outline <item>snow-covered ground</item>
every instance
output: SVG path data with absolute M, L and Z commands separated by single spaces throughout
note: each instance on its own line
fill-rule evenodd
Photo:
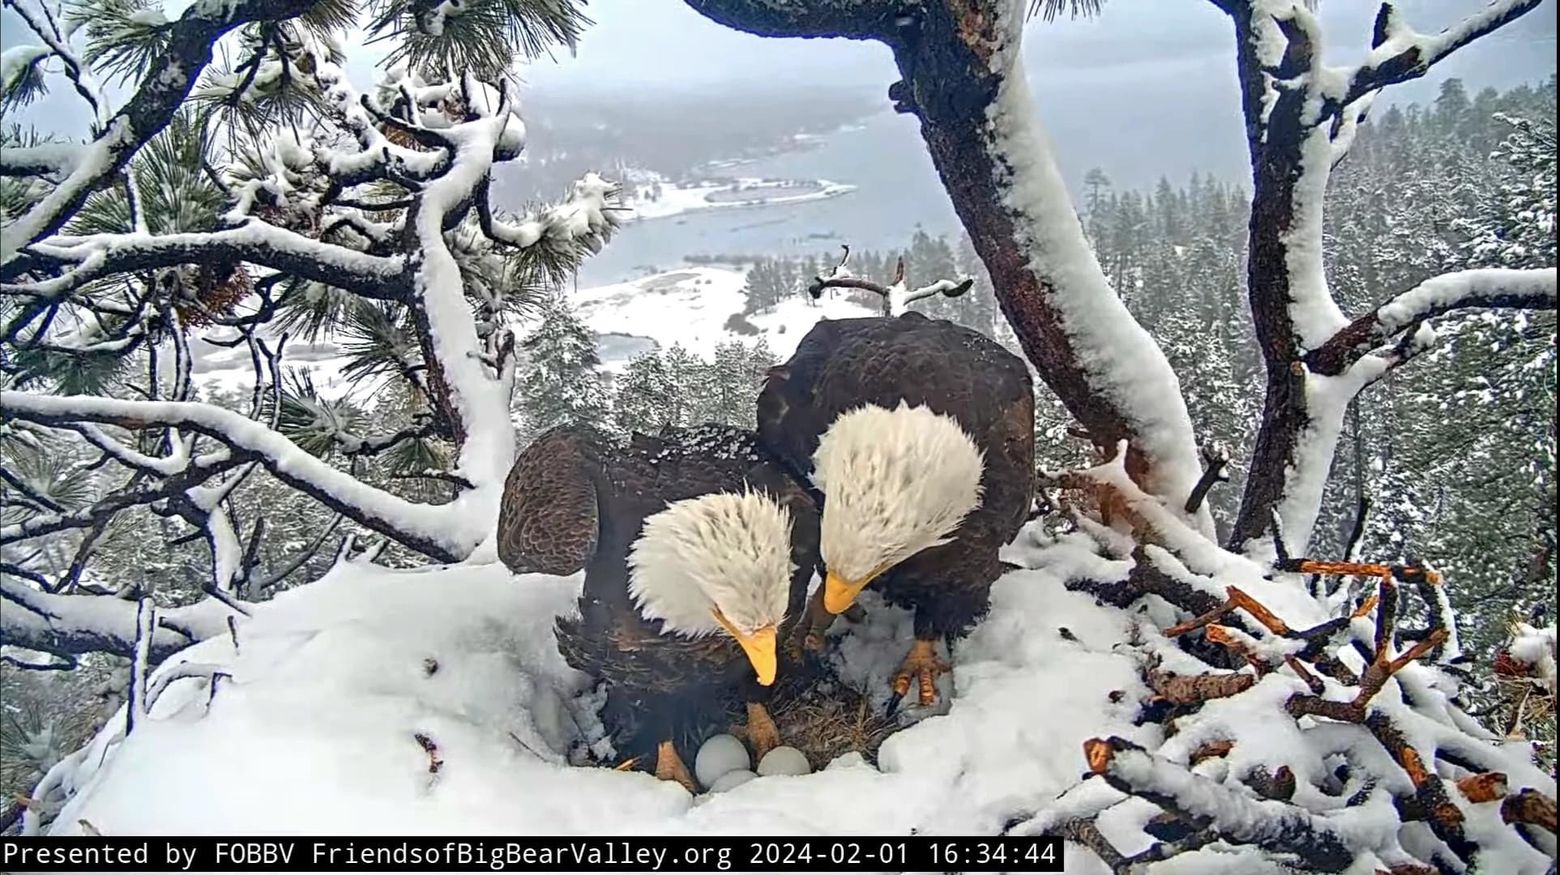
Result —
M 842 292 L 830 291 L 817 303 L 799 291 L 766 312 L 744 316 L 746 271 L 698 265 L 620 283 L 585 289 L 569 298 L 597 337 L 604 368 L 618 372 L 636 355 L 651 348 L 678 345 L 708 360 L 719 343 L 740 340 L 751 343 L 761 335 L 778 359 L 789 358 L 804 335 L 819 320 L 877 315 L 877 311 L 845 299 Z M 196 350 L 196 379 L 206 391 L 220 390 L 247 395 L 253 386 L 254 373 L 248 349 L 204 345 Z M 307 371 L 323 397 L 339 397 L 353 388 L 341 372 L 345 361 L 335 343 L 324 341 L 315 344 L 289 343 L 283 366 Z M 516 326 L 523 334 L 530 326 Z
M 314 584 L 284 593 L 238 624 L 236 637 L 208 639 L 169 662 L 207 663 L 230 675 L 211 695 L 204 679 L 176 679 L 127 738 L 118 741 L 115 722 L 76 758 L 75 796 L 53 825 L 57 833 L 78 834 L 86 823 L 104 835 L 225 833 L 404 834 L 672 833 L 824 834 L 995 833 L 1011 817 L 1026 814 L 1076 783 L 1085 766 L 1080 742 L 1096 735 L 1137 736 L 1130 721 L 1143 692 L 1135 660 L 1115 648 L 1128 637 L 1128 616 L 1064 590 L 1054 577 L 1035 571 L 1012 572 L 995 585 L 992 615 L 955 651 L 950 710 L 904 729 L 882 745 L 877 767 L 849 754 L 812 775 L 762 777 L 722 794 L 697 797 L 648 775 L 568 765 L 566 751 L 593 726 L 585 677 L 565 666 L 554 645 L 553 617 L 573 608 L 579 577 L 513 576 L 500 566 L 450 566 L 403 572 L 349 562 Z M 910 639 L 906 614 L 877 604 L 866 623 L 843 631 L 848 675 L 882 685 Z M 1130 816 L 1116 837 L 1124 847 L 1137 843 Z M 434 774 L 419 734 L 435 745 L 441 764 Z M 1117 704 L 1107 696 L 1114 689 L 1127 691 Z
M 763 313 L 742 317 L 746 302 L 744 271 L 702 266 L 671 271 L 623 283 L 583 290 L 571 299 L 582 317 L 596 334 L 644 338 L 665 349 L 677 343 L 694 354 L 709 358 L 719 343 L 735 340 L 754 341 L 759 336 L 733 328 L 734 316 L 743 318 L 761 334 L 777 357 L 783 360 L 792 354 L 800 340 L 818 320 L 876 315 L 872 310 L 829 293 L 816 303 L 800 292 Z M 610 370 L 619 370 L 632 355 L 612 357 L 604 350 L 603 363 Z
M 202 343 L 193 350 L 196 357 L 194 375 L 199 384 L 206 392 L 227 392 L 247 396 L 253 388 L 255 372 L 249 350 L 245 346 L 229 349 Z M 306 371 L 322 397 L 335 398 L 347 394 L 353 387 L 342 371 L 346 361 L 336 344 L 326 340 L 315 343 L 291 342 L 285 347 L 284 368 Z
M 649 186 L 636 186 L 636 196 L 626 202 L 634 219 L 644 220 L 668 217 L 706 209 L 775 206 L 830 199 L 855 191 L 854 185 L 826 180 L 777 181 L 754 178 L 741 178 L 733 181 L 714 181 L 683 185 L 667 181 L 660 181 L 659 195 L 653 201 L 646 196 Z

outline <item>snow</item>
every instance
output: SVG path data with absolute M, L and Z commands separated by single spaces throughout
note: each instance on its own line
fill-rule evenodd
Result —
M 496 520 L 503 483 L 517 452 L 514 429 L 509 417 L 510 400 L 505 379 L 488 371 L 480 359 L 484 348 L 466 300 L 461 270 L 443 236 L 444 219 L 458 208 L 484 181 L 491 168 L 494 149 L 511 115 L 506 109 L 498 115 L 453 127 L 441 133 L 452 143 L 450 169 L 424 187 L 415 227 L 422 258 L 414 280 L 413 294 L 420 297 L 434 356 L 438 359 L 463 435 L 455 470 L 477 488 L 462 491 L 449 508 L 443 509 L 450 517 L 484 521 Z M 491 525 L 484 525 L 480 540 L 491 553 Z
M 261 457 L 267 468 L 286 482 L 300 483 L 372 518 L 387 521 L 400 531 L 424 539 L 455 556 L 466 556 L 491 535 L 496 510 L 486 518 L 460 513 L 450 505 L 427 505 L 411 502 L 374 487 L 304 452 L 281 434 L 234 411 L 203 403 L 135 401 L 93 396 L 43 396 L 8 390 L 0 392 L 0 406 L 42 415 L 66 416 L 99 421 L 122 420 L 151 422 L 195 428 L 220 435 L 223 442 Z
M 1120 411 L 1135 436 L 1135 449 L 1145 454 L 1151 463 L 1154 492 L 1182 502 L 1202 475 L 1194 434 L 1178 380 L 1162 352 L 1112 288 L 1087 241 L 1046 135 L 1037 117 L 1019 51 L 1025 15 L 1022 4 L 1004 4 L 1004 39 L 991 58 L 992 69 L 1005 70 L 996 99 L 988 111 L 988 133 L 1001 157 L 998 183 L 1013 217 L 1020 244 L 1032 259 L 1028 268 L 1050 288 L 1046 301 L 1056 308 L 1088 382 Z M 1205 504 L 1195 516 L 1199 530 L 1212 536 L 1212 516 Z
M 848 194 L 855 190 L 856 186 L 822 179 L 809 182 L 812 191 L 786 193 L 793 182 L 748 178 L 741 178 L 730 181 L 711 181 L 683 184 L 666 181 L 658 174 L 651 173 L 651 181 L 659 184 L 659 193 L 654 201 L 645 196 L 646 189 L 640 189 L 638 196 L 626 202 L 633 209 L 633 218 L 639 220 L 665 218 L 707 209 L 786 205 L 830 199 Z M 750 193 L 751 197 L 711 200 L 712 195 Z
M 1004 555 L 1023 566 L 993 584 L 990 613 L 952 651 L 937 707 L 901 717 L 902 729 L 882 743 L 875 765 L 850 752 L 810 775 L 751 775 L 746 749 L 725 737 L 726 763 L 707 745 L 694 762 L 712 792 L 694 797 L 675 783 L 580 763 L 587 748 L 611 764 L 599 719 L 600 691 L 556 652 L 553 616 L 574 610 L 581 577 L 514 576 L 497 564 L 472 563 L 396 571 L 349 559 L 319 581 L 254 606 L 250 617 L 169 659 L 150 680 L 149 710 L 126 735 L 122 710 L 87 747 L 56 764 L 32 796 L 63 806 L 50 829 L 57 834 L 436 834 L 993 834 L 1012 823 L 1020 833 L 1039 833 L 1073 818 L 1091 818 L 1122 853 L 1135 853 L 1153 842 L 1142 829 L 1157 807 L 1084 775 L 1083 741 L 1116 735 L 1148 750 L 1118 754 L 1113 773 L 1158 790 L 1237 837 L 1274 839 L 1280 820 L 1334 835 L 1358 855 L 1352 872 L 1401 861 L 1435 841 L 1416 824 L 1400 824 L 1391 797 L 1408 790 L 1408 778 L 1361 725 L 1287 717 L 1283 705 L 1305 685 L 1281 667 L 1238 696 L 1208 702 L 1168 737 L 1158 723 L 1136 724 L 1148 664 L 1186 672 L 1201 664 L 1162 635 L 1162 609 L 1118 610 L 1064 588 L 1065 579 L 1120 580 L 1128 563 L 1102 558 L 1083 533 L 1054 537 L 1031 525 Z M 1553 794 L 1555 780 L 1532 762 L 1530 746 L 1495 739 L 1450 705 L 1457 681 L 1438 666 L 1415 662 L 1396 674 L 1371 703 L 1427 758 L 1443 750 L 1480 769 L 1506 772 L 1511 785 Z M 1201 554 L 1185 549 L 1193 530 L 1139 491 L 1124 498 L 1193 564 L 1222 566 L 1214 578 L 1195 577 L 1163 548 L 1149 547 L 1149 561 L 1208 590 L 1245 585 L 1292 628 L 1307 628 L 1329 615 L 1296 574 L 1261 580 L 1259 568 L 1210 545 Z M 830 631 L 840 681 L 867 692 L 869 707 L 882 709 L 891 675 L 913 634 L 912 616 L 866 592 L 863 623 L 838 623 Z M 1461 803 L 1485 871 L 1539 873 L 1550 862 L 1499 821 L 1498 805 Z M 1271 871 L 1251 848 L 1214 846 L 1154 868 L 1154 872 Z M 1280 765 L 1297 774 L 1296 808 L 1258 799 L 1240 781 L 1250 769 Z M 1198 745 L 1217 738 L 1234 741 L 1230 754 L 1187 767 Z M 1356 769 L 1340 792 L 1322 790 L 1345 755 Z M 1073 847 L 1069 872 L 1100 872 L 1099 861 Z M 1554 654 L 1552 627 L 1516 649 Z M 1289 642 L 1261 633 L 1250 639 L 1260 652 L 1280 652 Z M 1118 463 L 1090 473 L 1131 487 Z M 1357 670 L 1361 662 L 1344 635 L 1332 645 Z M 1372 621 L 1362 617 L 1349 634 L 1369 641 Z M 1347 698 L 1350 691 L 1327 679 L 1326 699 Z M 1343 805 L 1357 790 L 1368 794 L 1363 806 Z
M 1084 766 L 1080 742 L 1093 735 L 1134 735 L 1132 701 L 1141 692 L 1136 663 L 1116 647 L 1128 634 L 1124 615 L 1064 589 L 1044 572 L 1014 572 L 998 582 L 990 618 L 955 652 L 951 709 L 891 736 L 880 751 L 879 768 L 850 755 L 811 775 L 760 777 L 695 804 L 682 787 L 642 774 L 568 765 L 569 747 L 588 739 L 594 719 L 585 678 L 562 663 L 551 631 L 554 614 L 573 610 L 579 577 L 512 576 L 499 565 L 464 565 L 401 571 L 345 562 L 315 584 L 283 593 L 240 622 L 236 637 L 217 635 L 169 661 L 202 663 L 230 675 L 208 699 L 209 681 L 200 676 L 172 681 L 127 739 L 117 740 L 121 716 L 54 778 L 75 793 L 51 829 L 60 834 L 78 834 L 83 820 L 105 834 L 319 833 L 354 834 L 724 833 L 803 834 L 995 833 L 1014 813 L 1038 809 L 1075 783 Z M 435 743 L 443 765 L 432 775 L 418 733 Z M 1113 688 L 1129 691 L 1128 702 L 1113 705 L 1104 694 Z M 897 661 L 903 651 L 874 654 L 883 665 Z M 1070 628 L 1078 640 L 1064 641 L 1049 630 Z
M 126 116 L 120 115 L 111 120 L 102 134 L 78 152 L 76 165 L 67 178 L 58 185 L 43 199 L 22 215 L 13 218 L 7 229 L 9 233 L 0 236 L 0 264 L 9 263 L 16 255 L 20 247 L 42 235 L 54 219 L 86 192 L 90 191 L 110 172 L 117 158 L 136 143 L 136 136 Z
M 1535 302 L 1535 306 L 1553 308 L 1556 297 L 1557 269 L 1552 268 L 1525 270 L 1489 268 L 1458 271 L 1436 276 L 1397 296 L 1376 310 L 1376 318 L 1382 336 L 1391 336 L 1414 322 L 1459 306 L 1478 306 L 1479 302 L 1502 296 L 1515 296 Z
M 1513 659 L 1521 664 L 1532 666 L 1536 676 L 1547 688 L 1548 696 L 1556 695 L 1556 625 L 1541 628 L 1525 623 L 1517 623 L 1512 641 L 1507 649 Z
M 707 359 L 713 356 L 717 345 L 736 340 L 751 342 L 757 338 L 732 330 L 728 324 L 745 310 L 745 271 L 700 266 L 666 272 L 631 281 L 581 290 L 572 300 L 578 314 L 597 335 L 619 335 L 648 338 L 664 349 L 676 345 Z M 778 359 L 789 358 L 807 331 L 819 320 L 879 315 L 877 311 L 829 294 L 814 303 L 800 290 L 773 308 L 746 316 Z M 608 370 L 622 370 L 629 357 L 605 358 L 604 365 Z
M 1334 157 L 1334 146 L 1326 125 L 1319 125 L 1310 131 L 1301 145 L 1300 173 L 1293 185 L 1293 216 L 1288 230 L 1282 234 L 1289 282 L 1289 315 L 1303 352 L 1317 348 L 1349 323 L 1329 291 L 1325 274 L 1323 256 L 1323 210 L 1327 184 Z
M 14 82 L 20 78 L 27 69 L 40 59 L 50 56 L 51 52 L 47 47 L 35 45 L 17 45 L 0 52 L 0 93 L 10 92 Z

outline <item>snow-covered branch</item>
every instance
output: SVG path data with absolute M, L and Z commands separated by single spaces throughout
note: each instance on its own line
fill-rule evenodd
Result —
M 0 544 L 48 536 L 64 530 L 93 527 L 132 507 L 152 504 L 172 498 L 223 472 L 238 466 L 242 462 L 229 458 L 219 458 L 205 463 L 191 465 L 157 485 L 117 490 L 90 506 L 73 511 L 34 515 L 18 523 L 0 527 Z
M 39 145 L 23 147 L 7 147 L 0 151 L 0 176 L 24 177 L 29 176 L 42 176 L 46 174 L 68 174 L 77 166 L 80 147 L 65 143 L 45 143 Z
M 120 173 L 138 149 L 164 128 L 188 96 L 191 88 L 211 59 L 216 40 L 234 27 L 253 21 L 282 19 L 298 15 L 314 5 L 312 0 L 249 0 L 245 2 L 192 4 L 169 28 L 165 50 L 147 66 L 158 73 L 148 77 L 122 108 L 112 116 L 90 144 L 84 148 L 73 171 L 43 199 L 11 222 L 0 246 L 0 266 L 11 262 L 23 248 L 59 230 L 91 194 Z
M 1476 40 L 1516 20 L 1539 6 L 1544 0 L 1493 0 L 1483 9 L 1434 35 L 1417 33 L 1404 21 L 1394 2 L 1384 2 L 1377 13 L 1370 56 L 1348 76 L 1346 88 L 1341 97 L 1328 96 L 1333 112 L 1375 91 L 1423 76 L 1435 64 Z
M 1306 362 L 1317 373 L 1334 375 L 1370 350 L 1409 328 L 1458 309 L 1473 308 L 1505 308 L 1552 310 L 1556 308 L 1557 277 L 1555 268 L 1524 270 L 1486 268 L 1458 271 L 1433 277 L 1402 293 L 1355 320 L 1320 347 L 1306 355 Z
M 830 273 L 814 277 L 807 290 L 811 298 L 818 299 L 828 288 L 844 288 L 862 290 L 877 294 L 883 299 L 882 306 L 884 316 L 900 316 L 909 310 L 909 305 L 917 301 L 940 295 L 950 298 L 956 298 L 966 293 L 974 284 L 973 277 L 962 277 L 957 280 L 944 278 L 912 290 L 907 288 L 904 258 L 898 261 L 894 283 L 887 285 L 867 278 L 851 275 L 844 267 L 849 255 L 849 248 L 845 246 L 845 255 Z
M 1169 761 L 1154 756 L 1130 741 L 1116 737 L 1086 741 L 1084 745 L 1091 768 L 1114 788 L 1153 801 L 1175 817 L 1208 822 L 1227 840 L 1256 845 L 1272 852 L 1296 856 L 1314 871 L 1337 872 L 1347 867 L 1352 858 L 1337 826 L 1300 809 L 1277 801 L 1253 799 Z
M 42 1 L 35 10 L 28 4 L 20 2 L 6 3 L 47 46 L 49 54 L 59 58 L 63 64 L 65 73 L 78 93 L 89 106 L 93 114 L 94 132 L 104 124 L 107 117 L 107 105 L 100 87 L 88 68 L 69 46 L 55 16 Z
M 68 657 L 99 651 L 129 658 L 134 653 L 137 636 L 137 602 L 106 595 L 61 595 L 44 593 L 10 577 L 0 577 L 0 644 Z M 207 599 L 183 608 L 160 610 L 159 622 L 149 642 L 151 661 L 158 662 L 199 640 L 224 632 L 231 611 L 215 600 Z
M 1386 86 L 1422 75 L 1431 65 L 1537 7 L 1539 0 L 1497 0 L 1456 26 L 1432 37 L 1412 32 L 1391 2 L 1380 7 L 1368 59 L 1353 68 L 1329 68 L 1321 54 L 1325 43 L 1318 14 L 1303 0 L 1224 0 L 1218 4 L 1235 22 L 1237 63 L 1254 182 L 1249 230 L 1248 298 L 1267 377 L 1264 412 L 1239 513 L 1230 538 L 1236 544 L 1256 543 L 1269 536 L 1277 518 L 1285 541 L 1302 550 L 1315 518 L 1320 490 L 1330 466 L 1343 410 L 1360 389 L 1416 356 L 1434 338 L 1426 320 L 1459 307 L 1554 307 L 1554 273 L 1468 272 L 1437 278 L 1356 319 L 1345 316 L 1332 294 L 1323 257 L 1324 205 L 1331 171 L 1346 154 L 1376 93 Z
M 226 446 L 233 455 L 229 462 L 256 461 L 281 480 L 356 522 L 406 546 L 447 562 L 465 558 L 489 533 L 491 519 L 453 512 L 451 507 L 414 503 L 369 485 L 307 453 L 283 435 L 236 412 L 208 404 L 179 401 L 139 401 L 90 396 L 45 396 L 13 391 L 0 392 L 0 404 L 11 417 L 58 427 L 84 422 L 106 423 L 132 429 L 173 427 L 205 435 Z
M 99 277 L 184 264 L 248 262 L 348 290 L 368 298 L 396 301 L 404 297 L 408 287 L 404 256 L 375 256 L 314 239 L 258 220 L 250 220 L 235 228 L 215 232 L 150 235 L 133 233 L 51 238 L 28 248 L 30 253 L 53 262 L 77 265 L 55 279 L 0 285 L 0 293 L 39 298 L 59 298 Z
M 567 199 L 513 223 L 498 219 L 491 210 L 485 181 L 479 190 L 477 205 L 479 224 L 484 234 L 495 242 L 522 249 L 550 241 L 595 248 L 616 226 L 609 214 L 612 199 L 618 191 L 618 185 L 605 180 L 595 173 L 589 173 L 575 182 Z

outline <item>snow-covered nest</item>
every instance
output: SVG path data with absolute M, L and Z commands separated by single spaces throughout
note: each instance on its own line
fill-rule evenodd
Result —
M 170 661 L 209 664 L 230 675 L 212 695 L 201 678 L 174 681 L 127 739 L 114 743 L 122 722 L 113 723 L 75 759 L 74 797 L 53 824 L 55 833 L 77 834 L 84 820 L 106 835 L 300 832 L 369 834 L 632 833 L 990 833 L 1075 783 L 1084 766 L 1079 741 L 1092 735 L 1129 734 L 1140 683 L 1134 661 L 1113 649 L 1127 634 L 1126 617 L 1036 571 L 1010 574 L 995 587 L 993 615 L 958 651 L 951 710 L 891 736 L 880 749 L 878 768 L 849 755 L 813 775 L 762 777 L 723 794 L 693 799 L 680 786 L 642 774 L 567 765 L 569 747 L 595 733 L 585 677 L 565 666 L 554 645 L 552 618 L 573 608 L 579 577 L 514 576 L 498 565 L 439 567 L 407 572 L 348 562 L 314 584 L 283 593 L 238 626 L 237 647 L 228 635 L 203 642 Z M 860 672 L 883 684 L 909 639 L 904 614 L 887 608 L 848 634 L 873 641 L 871 659 L 854 659 Z M 418 734 L 435 744 L 440 765 L 434 774 Z M 1106 698 L 1113 688 L 1130 691 L 1120 704 Z
M 1246 683 L 1166 719 L 1154 674 L 1216 674 L 1160 630 L 1189 616 L 1152 594 L 1117 609 L 1106 589 L 1127 585 L 1133 561 L 1108 556 L 1083 533 L 1052 539 L 1031 528 L 1003 554 L 1020 567 L 995 582 L 990 614 L 956 647 L 942 689 L 945 708 L 886 738 L 873 761 L 848 753 L 808 775 L 769 775 L 700 797 L 645 774 L 570 764 L 587 747 L 605 759 L 590 681 L 564 664 L 554 645 L 553 617 L 574 609 L 579 577 L 513 576 L 500 566 L 473 564 L 395 571 L 359 562 L 341 563 L 323 579 L 260 605 L 235 630 L 187 649 L 157 672 L 222 673 L 215 690 L 201 677 L 174 680 L 125 740 L 121 716 L 47 778 L 71 796 L 51 828 L 62 835 L 94 829 L 106 835 L 160 833 L 536 834 L 551 833 L 947 834 L 1050 833 L 1109 846 L 1121 856 L 1150 851 L 1165 826 L 1149 793 L 1218 833 L 1150 869 L 1159 872 L 1276 871 L 1297 838 L 1321 837 L 1358 873 L 1447 854 L 1423 821 L 1406 820 L 1392 801 L 1415 796 L 1410 778 L 1362 724 L 1287 714 L 1285 704 L 1308 686 L 1281 665 L 1298 648 L 1285 636 L 1250 638 L 1250 653 L 1281 666 L 1258 677 L 1245 668 Z M 1554 796 L 1555 780 L 1533 764 L 1529 745 L 1500 742 L 1449 705 L 1456 683 L 1435 666 L 1412 661 L 1391 676 L 1369 704 L 1440 772 L 1483 872 L 1543 873 L 1551 861 L 1502 820 L 1500 800 L 1470 801 L 1452 783 L 1467 774 L 1438 754 L 1502 773 L 1509 788 Z M 1255 564 L 1209 545 L 1169 538 L 1188 560 L 1217 570 L 1193 575 L 1167 550 L 1149 546 L 1139 559 L 1166 570 L 1171 582 L 1222 599 L 1225 584 L 1247 587 L 1295 630 L 1323 623 L 1333 609 L 1311 598 L 1297 575 L 1264 580 Z M 888 678 L 913 634 L 908 614 L 872 599 L 864 623 L 837 623 L 833 653 L 841 680 L 870 693 L 881 708 Z M 1357 671 L 1364 665 L 1347 640 L 1371 637 L 1372 621 L 1363 616 L 1343 625 L 1335 653 Z M 1292 774 L 1289 802 L 1262 797 L 1250 782 L 1256 772 Z M 1109 872 L 1094 854 L 1072 844 L 1069 872 Z M 1090 739 L 1107 739 L 1114 752 L 1107 768 L 1084 755 Z M 1323 698 L 1347 702 L 1354 690 L 1327 679 Z M 1155 510 L 1138 502 L 1130 513 L 1157 520 Z

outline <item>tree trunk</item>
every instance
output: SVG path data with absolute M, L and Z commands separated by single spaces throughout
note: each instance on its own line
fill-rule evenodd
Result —
M 1137 323 L 1109 285 L 1089 246 L 1041 130 L 1031 122 L 1033 110 L 1019 57 L 1022 8 L 1004 0 L 943 0 L 913 7 L 873 0 L 852 4 L 770 4 L 752 0 L 686 0 L 695 10 L 727 26 L 766 36 L 839 36 L 880 41 L 890 46 L 903 79 L 888 90 L 899 111 L 916 115 L 933 162 L 975 249 L 989 271 L 999 304 L 1031 363 L 1106 456 L 1113 455 L 1120 440 L 1129 441 L 1128 471 L 1137 483 L 1181 508 L 1201 474 L 1195 440 L 1177 379 L 1157 344 Z M 1211 517 L 1204 507 L 1193 516 L 1198 527 L 1212 533 Z
M 1306 403 L 1306 379 L 1289 307 L 1291 299 L 1290 251 L 1286 241 L 1296 216 L 1296 186 L 1302 174 L 1301 147 L 1305 133 L 1299 124 L 1304 91 L 1285 91 L 1268 111 L 1268 124 L 1262 125 L 1264 82 L 1258 55 L 1259 42 L 1248 17 L 1234 16 L 1238 63 L 1253 176 L 1253 195 L 1248 227 L 1247 289 L 1256 335 L 1266 369 L 1264 415 L 1257 435 L 1240 509 L 1229 536 L 1234 549 L 1273 532 L 1274 516 L 1283 498 L 1300 437 L 1310 421 Z M 1308 46 L 1296 38 L 1283 64 L 1291 73 L 1310 63 Z

